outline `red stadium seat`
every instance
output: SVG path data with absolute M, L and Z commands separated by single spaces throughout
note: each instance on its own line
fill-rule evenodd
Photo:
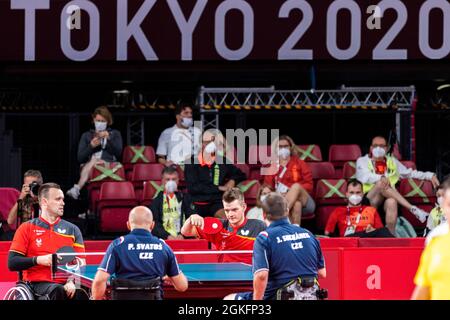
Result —
M 402 156 L 399 150 L 398 144 L 395 144 L 392 152 L 392 155 L 399 160 L 402 160 Z
M 332 179 L 335 175 L 335 170 L 331 162 L 309 162 L 308 165 L 312 173 L 313 178 L 314 180 L 323 179 Z
M 99 198 L 100 188 L 103 183 L 106 182 L 117 181 L 115 182 L 125 181 L 125 172 L 123 167 L 121 163 L 115 162 L 106 163 L 95 165 L 90 174 L 89 181 L 87 188 L 89 195 L 89 205 L 91 212 L 96 212 L 96 205 Z
M 260 169 L 262 165 L 261 160 L 266 165 L 268 161 L 271 154 L 271 145 L 250 145 L 248 155 L 248 165 L 250 169 L 250 172 L 248 176 L 247 175 L 248 179 L 255 180 L 262 182 L 263 178 L 260 174 Z
M 399 161 L 407 168 L 411 168 L 410 169 L 416 170 L 416 166 L 415 162 L 406 160 L 401 160 L 403 161 Z
M 350 179 L 355 179 L 356 177 L 356 162 L 352 161 L 349 161 L 345 163 L 343 167 L 343 178 L 347 180 Z
M 123 157 L 122 161 L 126 174 L 127 180 L 131 179 L 132 170 L 134 165 L 138 163 L 156 163 L 155 149 L 151 146 L 125 146 L 123 153 Z
M 430 212 L 434 206 L 436 199 L 432 184 L 430 181 L 425 181 L 414 179 L 403 179 L 400 183 L 399 191 L 403 196 L 407 200 L 412 204 L 426 211 L 426 212 Z M 426 222 L 422 223 L 411 213 L 407 209 L 402 207 L 402 215 L 415 227 L 425 227 Z
M 20 193 L 21 192 L 14 188 L 0 188 L 0 218 L 5 224 L 9 213 L 9 212 L 16 202 L 19 197 Z M 16 228 L 16 223 L 13 223 L 15 224 L 8 226 L 13 230 L 17 229 Z
M 329 217 L 335 208 L 341 206 L 346 205 L 346 199 L 345 195 L 346 191 L 346 181 L 343 179 L 320 179 L 317 184 L 315 190 L 316 210 L 316 225 L 319 230 L 324 230 Z
M 134 165 L 131 180 L 134 186 L 136 195 L 136 199 L 141 200 L 142 196 L 143 185 L 144 181 L 156 181 L 161 180 L 161 174 L 163 170 L 165 166 L 159 163 L 141 164 L 143 163 Z
M 140 204 L 145 206 L 149 206 L 154 198 L 158 195 L 159 192 L 164 191 L 164 187 L 161 182 L 161 180 L 158 180 L 154 181 L 145 181 L 143 185 L 143 189 L 142 194 L 140 201 Z
M 249 179 L 250 173 L 250 167 L 246 164 L 236 164 L 234 165 L 238 168 L 246 175 L 247 179 Z
M 130 210 L 138 204 L 134 191 L 132 182 L 106 182 L 101 186 L 100 195 L 98 202 L 98 207 L 99 229 L 102 232 L 126 232 L 127 228 L 126 223 Z
M 259 189 L 261 185 L 260 184 L 257 180 L 246 180 L 242 182 L 237 186 L 243 193 L 245 198 L 245 201 L 248 207 L 251 207 L 256 205 L 257 194 Z
M 347 144 L 345 145 L 331 145 L 329 149 L 329 156 L 328 160 L 332 163 L 336 170 L 336 178 L 342 177 L 342 169 L 344 164 L 349 161 L 356 161 L 361 155 L 361 150 L 359 146 L 355 144 Z
M 323 161 L 322 156 L 322 154 L 319 146 L 314 144 L 310 145 L 298 145 L 299 150 L 301 154 L 300 159 L 301 159 L 307 162 L 319 162 Z

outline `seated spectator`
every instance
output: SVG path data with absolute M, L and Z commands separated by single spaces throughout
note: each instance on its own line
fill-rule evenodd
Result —
M 21 192 L 17 201 L 10 210 L 7 219 L 7 223 L 10 227 L 17 223 L 17 228 L 21 224 L 39 216 L 39 208 L 37 191 L 39 186 L 43 184 L 43 180 L 41 172 L 37 170 L 29 170 L 25 172 Z M 2 240 L 12 240 L 15 231 L 6 231 L 2 236 Z M 33 187 L 31 190 L 30 186 Z
M 429 217 L 428 215 L 426 230 L 425 231 L 425 235 L 427 235 L 428 234 L 438 226 L 446 222 L 447 221 L 445 215 L 445 214 L 442 209 L 442 205 L 444 190 L 441 184 L 437 189 L 436 192 L 437 202 L 435 206 L 436 207 L 431 210 Z
M 218 250 L 253 250 L 254 241 L 256 237 L 260 232 L 265 230 L 266 226 L 262 221 L 254 219 L 247 219 L 245 216 L 246 205 L 243 193 L 237 188 L 233 188 L 223 193 L 223 203 L 226 219 L 221 219 L 223 229 L 213 234 L 204 233 L 204 218 L 197 214 L 192 214 L 186 221 L 182 228 L 181 233 L 185 236 L 193 236 L 210 241 L 215 245 Z M 253 254 L 227 254 L 220 257 L 220 262 L 242 262 L 251 264 Z
M 67 195 L 75 199 L 79 199 L 80 191 L 88 181 L 90 173 L 94 166 L 106 162 L 113 162 L 120 161 L 123 146 L 121 133 L 117 130 L 109 128 L 113 124 L 113 119 L 111 114 L 107 107 L 102 106 L 95 109 L 92 115 L 92 121 L 94 125 L 94 129 L 84 132 L 81 137 L 78 148 L 78 160 L 81 164 L 80 180 L 72 188 L 67 191 Z
M 210 131 L 204 131 L 201 151 L 196 158 L 192 158 L 189 164 L 185 164 L 185 179 L 188 191 L 191 196 L 194 212 L 203 217 L 210 216 L 214 216 L 223 217 L 223 213 L 222 194 L 246 179 L 246 175 L 238 168 L 234 165 L 225 163 L 226 161 L 216 153 L 217 149 L 215 142 L 215 138 L 217 134 Z
M 356 163 L 356 178 L 363 183 L 363 190 L 369 200 L 371 205 L 376 208 L 383 206 L 386 214 L 386 225 L 390 232 L 395 234 L 395 229 L 398 213 L 398 204 L 406 208 L 422 222 L 426 221 L 428 213 L 417 207 L 410 204 L 395 188 L 397 183 L 402 179 L 410 178 L 431 181 L 434 187 L 439 186 L 439 181 L 434 173 L 430 172 L 422 172 L 407 168 L 393 156 L 387 153 L 388 149 L 387 141 L 384 137 L 378 136 L 373 138 L 369 154 L 359 158 Z
M 181 234 L 181 228 L 185 221 L 190 216 L 190 207 L 191 203 L 189 194 L 185 194 L 179 191 L 178 190 L 179 177 L 178 172 L 175 167 L 168 166 L 164 168 L 162 172 L 162 183 L 165 187 L 164 192 L 160 192 L 152 202 L 150 206 L 155 223 L 153 231 L 152 230 L 153 235 L 162 239 L 185 239 Z
M 290 221 L 294 224 L 300 225 L 302 212 L 307 213 L 312 213 L 315 209 L 315 203 L 313 199 L 310 195 L 313 190 L 313 181 L 312 174 L 307 164 L 299 158 L 299 153 L 298 148 L 294 142 L 289 136 L 283 135 L 272 144 L 272 154 L 278 157 L 277 162 L 272 162 L 271 167 L 274 173 L 269 175 L 264 175 L 264 183 L 270 186 L 285 197 L 288 203 Z
M 394 237 L 387 228 L 384 228 L 380 217 L 375 207 L 362 205 L 363 195 L 363 188 L 362 183 L 355 179 L 348 180 L 346 196 L 349 204 L 345 207 L 338 207 L 333 211 L 328 220 L 325 230 L 325 235 L 330 235 L 334 233 L 337 224 L 339 231 L 339 236 L 342 237 L 348 236 L 355 237 Z
M 199 128 L 193 127 L 193 111 L 191 107 L 187 105 L 179 104 L 176 108 L 175 113 L 176 121 L 175 125 L 164 130 L 159 137 L 156 153 L 158 157 L 158 162 L 166 166 L 177 165 L 183 166 L 187 159 L 188 160 L 195 154 L 197 154 L 200 147 L 201 130 Z
M 246 217 L 249 219 L 257 219 L 263 221 L 265 221 L 265 215 L 262 208 L 262 204 L 267 195 L 274 191 L 274 190 L 271 186 L 263 184 L 259 189 L 257 193 L 256 204 L 256 206 L 249 210 L 247 213 Z

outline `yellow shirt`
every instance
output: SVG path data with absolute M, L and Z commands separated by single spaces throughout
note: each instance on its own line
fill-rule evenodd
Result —
M 434 237 L 426 247 L 421 257 L 419 267 L 416 275 L 414 281 L 417 286 L 428 287 L 430 291 L 431 299 L 434 300 L 450 300 L 450 233 L 446 233 L 446 234 Z

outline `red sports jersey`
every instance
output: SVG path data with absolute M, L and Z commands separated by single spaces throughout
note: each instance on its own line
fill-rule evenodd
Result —
M 41 217 L 39 217 L 22 224 L 17 230 L 11 245 L 10 250 L 28 257 L 32 257 L 56 253 L 57 250 L 65 246 L 72 246 L 76 252 L 84 252 L 84 245 L 82 235 L 78 227 L 71 223 L 59 218 L 52 225 Z M 40 281 L 51 282 L 59 282 L 51 278 L 51 267 L 37 265 L 23 271 L 23 280 L 34 282 Z
M 355 226 L 355 232 L 361 232 L 365 230 L 369 224 L 376 229 L 383 228 L 382 222 L 378 212 L 377 212 L 376 208 L 368 206 L 359 206 L 350 208 L 344 207 L 339 207 L 334 210 L 330 216 L 327 223 L 325 230 L 329 233 L 333 233 L 337 224 L 339 231 L 339 236 L 344 237 L 347 228 L 349 224 Z M 360 219 L 357 218 L 360 213 Z
M 211 242 L 216 246 L 217 250 L 253 250 L 253 247 L 256 236 L 267 228 L 262 221 L 255 219 L 245 219 L 241 225 L 234 229 L 230 224 L 229 226 L 228 220 L 221 220 L 224 228 L 219 232 L 215 234 L 205 234 L 201 229 L 197 227 L 197 231 L 200 237 Z M 252 264 L 252 254 L 225 254 L 219 257 L 219 262 L 242 262 Z

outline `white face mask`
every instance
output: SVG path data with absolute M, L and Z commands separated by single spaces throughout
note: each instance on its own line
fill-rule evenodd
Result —
M 95 130 L 98 131 L 102 131 L 106 130 L 107 126 L 107 122 L 95 121 L 94 120 Z
M 167 181 L 165 185 L 165 189 L 167 193 L 174 193 L 177 189 L 177 184 L 174 180 L 170 180 L 168 181 Z
M 207 144 L 204 150 L 205 152 L 210 154 L 215 153 L 217 149 L 215 143 L 213 142 L 211 142 Z
M 191 118 L 182 118 L 181 125 L 184 127 L 188 128 L 192 126 L 193 124 L 193 119 Z
M 349 203 L 355 206 L 360 204 L 362 201 L 362 196 L 356 194 L 352 194 L 348 199 Z
M 444 197 L 440 196 L 437 198 L 437 202 L 438 206 L 442 208 L 443 202 L 443 198 Z
M 267 197 L 267 195 L 261 195 L 260 200 L 261 202 L 265 202 L 264 201 Z
M 280 148 L 278 151 L 278 155 L 283 159 L 287 159 L 290 155 L 290 149 L 286 148 Z
M 386 153 L 384 148 L 380 147 L 375 147 L 374 149 L 373 147 L 372 153 L 373 157 L 377 158 L 381 158 L 385 156 Z

